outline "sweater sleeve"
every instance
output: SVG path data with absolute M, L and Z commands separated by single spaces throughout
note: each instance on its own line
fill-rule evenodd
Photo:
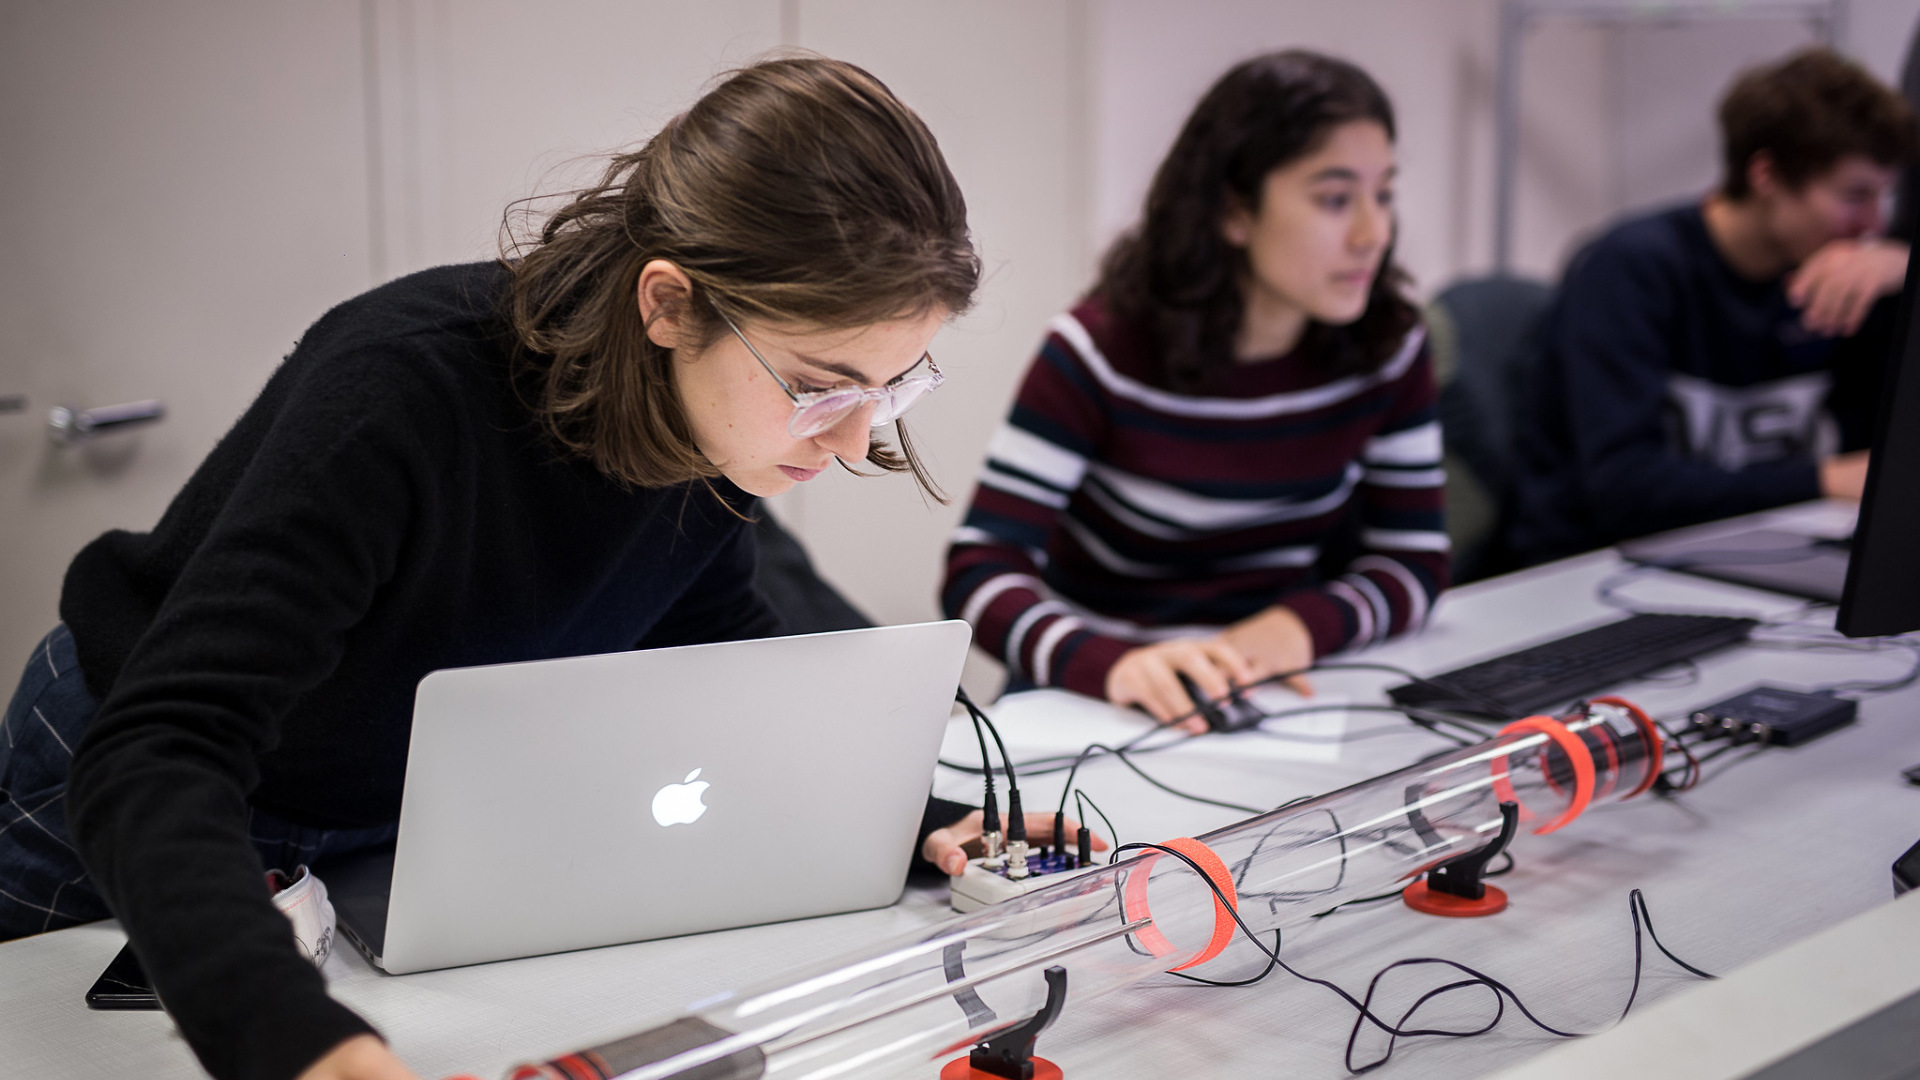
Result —
M 1422 336 L 1410 338 L 1406 347 L 1419 349 L 1414 362 L 1388 387 L 1389 403 L 1378 430 L 1366 441 L 1360 456 L 1361 476 L 1354 495 L 1361 552 L 1336 579 L 1286 593 L 1280 603 L 1299 614 L 1312 636 L 1316 658 L 1347 648 L 1363 646 L 1419 628 L 1450 577 L 1450 545 L 1444 522 L 1445 473 L 1431 357 Z
M 296 699 L 337 667 L 346 635 L 396 568 L 420 487 L 434 476 L 421 443 L 440 408 L 424 386 L 412 391 L 370 358 L 358 372 L 336 370 L 296 386 L 224 509 L 135 646 L 75 755 L 67 794 L 71 831 L 93 881 L 121 921 L 154 986 L 202 1065 L 218 1080 L 288 1080 L 344 1038 L 373 1029 L 328 996 L 322 974 L 297 951 L 289 924 L 271 903 L 247 828 L 247 796 L 259 779 L 258 759 L 278 743 L 280 721 Z
M 1067 340 L 1057 332 L 1049 336 L 1027 374 L 1006 422 L 994 436 L 968 513 L 951 539 L 941 600 L 944 613 L 973 625 L 975 643 L 1006 664 L 1010 672 L 1039 686 L 1060 686 L 1092 697 L 1104 697 L 1107 671 L 1134 643 L 1094 631 L 1044 586 L 1041 575 L 1051 536 L 1108 430 L 1106 403 L 1095 379 Z
M 1659 255 L 1619 243 L 1601 243 L 1570 271 L 1562 290 L 1564 308 L 1552 328 L 1543 361 L 1555 366 L 1549 377 L 1561 388 L 1551 420 L 1569 434 L 1579 495 L 1591 520 L 1608 523 L 1609 538 L 1641 535 L 1818 497 L 1817 465 L 1805 456 L 1728 470 L 1709 462 L 1687 460 L 1669 451 L 1664 427 L 1678 298 Z

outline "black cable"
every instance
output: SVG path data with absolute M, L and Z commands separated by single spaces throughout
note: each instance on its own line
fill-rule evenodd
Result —
M 1399 714 L 1431 733 L 1449 738 L 1435 727 L 1444 724 L 1469 733 L 1475 742 L 1493 737 L 1495 733 L 1466 718 L 1431 709 L 1374 703 L 1333 703 L 1329 702 L 1296 707 L 1262 715 L 1259 720 L 1280 719 L 1319 712 L 1342 710 Z M 1088 750 L 1096 748 L 1144 753 L 1170 749 L 1198 736 L 1182 736 L 1160 745 L 1140 746 L 1154 735 L 1170 732 L 1174 725 L 1200 714 L 1197 709 L 1165 724 L 1145 730 L 1113 749 L 1096 743 L 1076 753 L 1048 755 L 1020 762 L 1019 768 L 1030 776 L 1047 775 L 1065 771 L 1070 773 L 1089 757 Z M 1399 666 L 1364 662 L 1324 665 L 1308 670 L 1381 670 L 1420 682 L 1428 681 Z M 940 758 L 937 765 L 962 773 L 978 774 L 983 767 Z M 1472 744 L 1451 736 L 1459 746 Z M 988 730 L 998 735 L 989 721 Z M 1291 677 L 1281 674 L 1272 679 Z
M 1499 981 L 1456 962 L 1437 958 L 1413 958 L 1394 962 L 1374 976 L 1365 1001 L 1356 998 L 1333 982 L 1304 974 L 1293 968 L 1280 958 L 1281 930 L 1275 929 L 1275 946 L 1270 950 L 1246 925 L 1235 906 L 1207 873 L 1190 856 L 1164 845 L 1137 842 L 1116 847 L 1115 857 L 1127 850 L 1152 849 L 1181 858 L 1214 892 L 1217 899 L 1245 936 L 1273 961 L 1273 965 L 1301 980 L 1328 988 L 1357 1010 L 1356 1025 L 1348 1045 L 1347 1068 L 1357 1074 L 1379 1067 L 1387 1058 L 1357 1069 L 1352 1066 L 1352 1051 L 1363 1023 L 1371 1023 L 1394 1038 L 1428 1034 L 1462 1036 L 1481 1034 L 1492 1028 L 1494 1022 L 1474 1031 L 1452 1031 L 1445 1029 L 1406 1030 L 1377 1016 L 1369 1006 L 1380 979 L 1396 967 L 1435 964 L 1450 966 L 1471 976 L 1477 981 L 1452 986 L 1485 985 L 1505 995 L 1535 1025 L 1551 1033 L 1565 1037 L 1577 1037 L 1576 1033 L 1561 1031 L 1536 1018 L 1512 990 Z M 1438 992 L 1430 992 L 1418 1005 Z
M 962 688 L 956 690 L 956 700 L 979 722 L 984 724 L 991 735 L 999 751 L 1007 778 L 1010 800 L 1017 789 L 1017 779 L 1015 773 L 1015 766 L 996 727 L 991 720 L 971 699 Z M 988 765 L 983 754 L 983 765 Z
M 1200 796 L 1178 790 L 1152 777 L 1133 761 L 1125 750 L 1112 750 L 1111 754 L 1152 786 L 1186 800 L 1255 815 L 1267 813 L 1269 810 Z
M 1536 1017 L 1512 988 L 1497 979 L 1455 961 L 1428 957 L 1408 958 L 1391 963 L 1373 975 L 1364 998 L 1358 999 L 1335 983 L 1299 972 L 1281 959 L 1282 932 L 1276 928 L 1274 946 L 1270 949 L 1250 930 L 1218 883 L 1191 857 L 1166 845 L 1132 842 L 1115 848 L 1115 860 L 1123 851 L 1149 849 L 1178 857 L 1206 882 L 1243 935 L 1267 956 L 1270 964 L 1259 976 L 1230 982 L 1214 981 L 1178 972 L 1169 972 L 1186 980 L 1217 986 L 1246 986 L 1259 981 L 1276 968 L 1307 982 L 1327 988 L 1356 1009 L 1356 1018 L 1346 1047 L 1345 1066 L 1358 1076 L 1387 1064 L 1398 1039 L 1420 1036 L 1471 1037 L 1491 1031 L 1503 1017 L 1507 1000 L 1533 1025 L 1551 1034 L 1571 1039 L 1589 1034 L 1559 1030 Z M 1421 1006 L 1443 994 L 1481 986 L 1495 994 L 1495 1017 L 1477 1029 L 1466 1030 L 1435 1028 L 1410 1029 L 1404 1026 Z M 1401 1016 L 1397 1023 L 1390 1023 L 1373 1012 L 1371 1005 L 1385 976 L 1399 967 L 1445 965 L 1470 977 L 1426 991 Z M 1657 939 L 1643 893 L 1637 888 L 1629 892 L 1629 909 L 1635 933 L 1635 980 L 1621 1018 L 1625 1018 L 1637 993 L 1644 958 L 1640 938 L 1644 918 L 1645 931 L 1664 955 L 1692 973 L 1704 978 L 1715 977 L 1680 960 Z M 1388 1045 L 1380 1059 L 1355 1067 L 1354 1054 L 1360 1032 L 1368 1022 L 1388 1035 Z
M 1086 806 L 1091 806 L 1108 830 L 1111 838 L 1117 848 L 1120 842 L 1117 832 L 1110 820 L 1092 799 L 1079 789 L 1075 789 L 1076 808 L 1081 817 L 1082 823 L 1086 821 L 1084 810 L 1080 805 L 1083 801 Z
M 1682 960 L 1665 947 L 1658 938 L 1653 926 L 1649 909 L 1641 889 L 1635 888 L 1629 892 L 1629 907 L 1634 916 L 1634 926 L 1636 938 L 1636 965 L 1639 959 L 1639 932 L 1643 919 L 1647 935 L 1668 959 L 1689 972 L 1701 978 L 1712 980 L 1719 978 Z M 1622 1019 L 1627 1015 L 1623 1008 Z M 1631 997 L 1627 1005 L 1631 1007 Z
M 991 761 L 987 750 L 985 733 L 980 717 L 971 710 L 967 710 L 978 741 L 983 765 Z M 984 777 L 986 795 L 991 798 L 994 792 L 994 782 L 992 768 L 984 768 L 980 771 Z
M 987 837 L 1001 832 L 1002 827 L 990 758 L 987 750 L 982 711 L 972 706 L 963 689 L 956 688 L 956 700 L 965 706 L 978 740 L 983 766 L 980 773 L 984 780 L 984 791 L 982 803 L 982 836 Z M 996 854 L 989 848 L 988 855 Z
M 1690 745 L 1657 720 L 1654 724 L 1665 737 L 1667 742 L 1680 750 L 1685 759 L 1685 764 L 1680 767 L 1683 772 L 1683 780 L 1677 783 L 1668 779 L 1668 773 L 1675 770 L 1665 770 L 1656 777 L 1653 789 L 1656 794 L 1664 796 L 1677 792 L 1689 790 L 1698 785 L 1700 778 L 1700 760 Z
M 1400 715 L 1424 730 L 1462 746 L 1485 740 L 1490 734 L 1457 718 L 1391 704 L 1365 703 L 1328 703 L 1295 707 L 1258 715 L 1256 724 L 1242 730 L 1255 731 L 1270 736 L 1279 735 L 1256 725 L 1270 720 L 1282 720 L 1321 712 L 1344 711 L 1367 713 L 1387 713 Z M 1439 730 L 1438 724 L 1449 724 L 1469 731 L 1478 737 L 1470 741 L 1453 734 Z
M 1058 754 L 1029 759 L 1020 763 L 1020 769 L 1030 776 L 1049 775 L 1067 770 L 1085 751 L 1069 754 Z M 1139 753 L 1158 752 L 1182 745 L 1189 736 L 1179 736 L 1166 743 L 1152 746 L 1139 745 L 1155 735 L 1168 733 L 1168 729 L 1161 727 L 1153 727 L 1120 744 L 1118 749 Z M 938 759 L 937 765 L 962 773 L 977 774 L 981 767 L 964 763 Z
M 1282 681 L 1299 676 L 1327 671 L 1379 671 L 1396 675 L 1418 685 L 1424 686 L 1451 696 L 1456 700 L 1467 701 L 1489 711 L 1490 715 L 1507 719 L 1515 719 L 1509 706 L 1488 695 L 1470 689 L 1451 686 L 1397 665 L 1368 661 L 1340 661 L 1313 665 L 1307 668 L 1276 674 L 1257 681 L 1252 686 Z M 1197 714 L 1198 710 L 1179 719 L 1185 719 Z

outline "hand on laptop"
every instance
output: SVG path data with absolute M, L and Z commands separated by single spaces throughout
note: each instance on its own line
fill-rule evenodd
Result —
M 297 1080 L 419 1080 L 416 1074 L 403 1064 L 379 1038 L 370 1034 L 361 1034 L 343 1041 L 301 1073 Z
M 983 811 L 976 810 L 959 821 L 929 834 L 923 844 L 921 855 L 951 877 L 962 873 L 969 858 L 983 854 L 979 843 L 982 833 Z M 1024 815 L 1029 838 L 1051 837 L 1054 814 L 1045 812 L 1031 812 Z M 1096 834 L 1091 840 L 1094 851 L 1104 851 L 1110 845 Z M 1066 823 L 1069 838 L 1076 835 L 1080 824 L 1069 817 Z

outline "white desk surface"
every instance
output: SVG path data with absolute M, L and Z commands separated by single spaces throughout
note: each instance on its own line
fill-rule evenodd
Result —
M 1557 834 L 1517 839 L 1508 912 L 1483 920 L 1442 920 L 1390 903 L 1336 914 L 1290 934 L 1283 953 L 1295 966 L 1359 992 L 1374 972 L 1395 959 L 1430 955 L 1458 960 L 1508 982 L 1547 1023 L 1592 1032 L 1617 1018 L 1632 974 L 1627 890 L 1643 888 L 1664 943 L 1694 965 L 1725 974 L 1892 899 L 1889 864 L 1920 836 L 1920 789 L 1905 784 L 1899 770 L 1920 763 L 1920 687 L 1865 700 L 1858 724 L 1803 747 L 1721 758 L 1704 786 L 1673 801 L 1646 797 L 1593 810 Z M 891 909 L 400 977 L 382 976 L 346 947 L 327 966 L 334 995 L 373 1021 L 421 1076 L 500 1076 L 512 1063 L 551 1056 L 664 1022 L 690 1002 L 944 917 L 944 887 L 915 887 Z M 1094 1000 L 1069 1002 L 1039 1049 L 1073 1076 L 1339 1077 L 1352 1010 L 1326 991 L 1278 973 L 1251 989 L 1211 989 L 1162 978 Z M 82 996 L 125 939 L 108 921 L 0 945 L 0 1073 L 24 1076 L 169 1078 L 202 1075 L 162 1014 L 88 1011 Z M 1425 633 L 1356 656 L 1432 673 L 1620 616 L 1596 597 L 1595 586 L 1623 565 L 1607 551 L 1460 588 L 1444 597 Z M 1383 773 L 1446 745 L 1387 715 L 1352 714 L 1349 733 L 1386 732 L 1344 742 L 1334 761 L 1286 760 L 1282 740 L 1254 734 L 1208 737 L 1140 759 L 1160 779 L 1222 799 L 1265 806 Z M 1697 680 L 1642 682 L 1621 689 L 1659 716 L 1672 718 L 1763 681 L 1799 687 L 1900 675 L 1911 654 L 1746 649 L 1700 660 Z M 1077 782 L 1105 808 L 1124 841 L 1190 835 L 1243 816 L 1173 799 L 1109 760 L 1088 765 Z M 1509 1011 L 1496 1033 L 1475 1038 L 1404 1041 L 1382 1074 L 1439 1079 L 1488 1075 L 1558 1044 Z M 1627 586 L 1633 602 L 1661 609 L 1780 615 L 1802 607 L 1788 598 L 1657 571 Z M 1006 735 L 1017 759 L 1048 751 L 1061 739 L 1035 708 L 1010 706 Z M 1697 982 L 1649 949 L 1637 1011 Z M 1324 673 L 1315 682 L 1321 692 L 1371 702 L 1398 679 L 1386 674 Z M 1844 516 L 1817 504 L 1758 516 L 1771 524 L 1823 534 L 1846 531 Z M 1462 992 L 1421 1012 L 1429 1024 L 1454 1026 L 1487 1014 L 1487 994 Z M 1202 973 L 1225 979 L 1257 970 L 1255 951 L 1239 941 Z M 1445 979 L 1403 971 L 1384 1001 L 1383 1015 Z M 1053 774 L 1022 784 L 1029 810 L 1051 806 L 1063 778 Z M 977 782 L 944 768 L 935 778 L 939 793 L 977 800 Z M 977 758 L 970 731 L 954 724 L 950 755 Z M 898 1069 L 889 1076 L 933 1078 L 935 1065 Z M 1371 1031 L 1362 1039 L 1364 1061 L 1381 1048 Z

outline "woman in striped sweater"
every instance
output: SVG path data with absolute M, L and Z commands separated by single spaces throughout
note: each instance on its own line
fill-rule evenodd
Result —
M 1060 686 L 1172 720 L 1194 711 L 1182 674 L 1209 697 L 1420 626 L 1448 576 L 1441 451 L 1431 367 L 1416 309 L 1401 293 L 1407 278 L 1392 262 L 1393 115 L 1383 91 L 1355 66 L 1307 51 L 1262 55 L 1230 70 L 1200 101 L 1153 180 L 1142 222 L 1114 245 L 1087 300 L 1054 320 L 1004 425 L 995 436 L 972 505 L 949 550 L 942 606 L 975 626 L 976 641 L 1006 662 L 1015 685 Z

